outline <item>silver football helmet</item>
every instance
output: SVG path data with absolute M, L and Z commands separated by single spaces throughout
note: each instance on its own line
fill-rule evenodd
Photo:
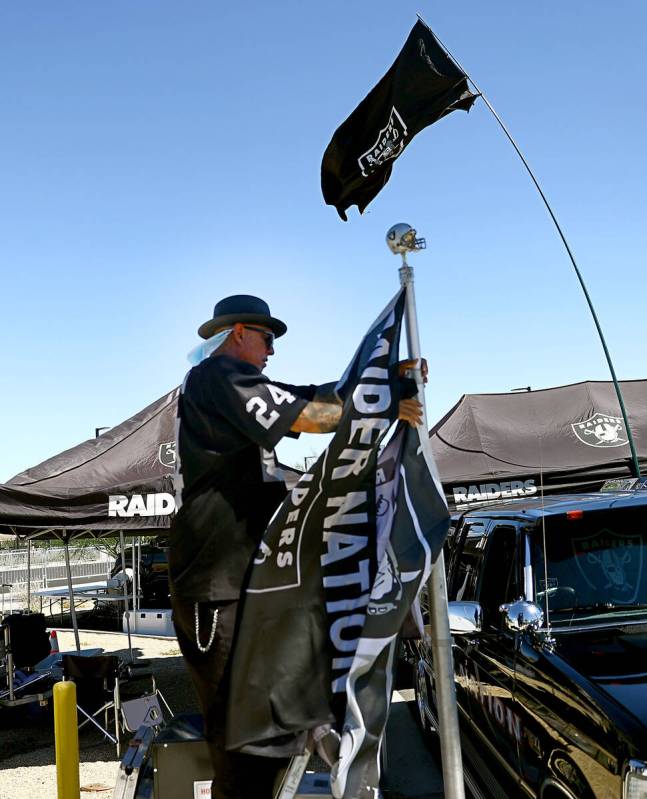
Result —
M 390 228 L 386 235 L 386 241 L 387 245 L 393 254 L 399 254 L 405 256 L 407 252 L 412 252 L 426 248 L 426 240 L 423 238 L 416 238 L 416 230 L 406 223 L 397 223 Z

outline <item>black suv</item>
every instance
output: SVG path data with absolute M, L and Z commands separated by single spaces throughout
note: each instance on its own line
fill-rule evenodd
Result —
M 537 797 L 543 799 L 647 799 L 647 490 L 515 501 L 467 513 L 456 519 L 446 547 L 447 581 L 457 697 L 468 786 L 481 795 Z M 416 690 L 421 721 L 426 729 L 436 728 L 435 681 L 431 650 L 424 641 L 415 644 Z
M 141 549 L 141 554 L 139 562 L 140 588 L 141 606 L 149 608 L 170 608 L 168 577 L 168 560 L 165 548 L 145 544 Z M 132 548 L 127 546 L 124 552 L 128 593 L 132 591 L 132 582 L 133 565 Z M 110 577 L 114 578 L 123 574 L 121 554 L 119 553 L 112 568 Z M 117 586 L 113 586 L 115 591 L 119 590 Z M 138 546 L 135 551 L 139 553 Z

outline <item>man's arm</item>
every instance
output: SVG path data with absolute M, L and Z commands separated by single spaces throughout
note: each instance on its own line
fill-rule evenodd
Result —
M 329 383 L 319 387 L 315 393 L 313 400 L 307 404 L 290 428 L 293 432 L 320 433 L 335 432 L 342 415 L 343 403 L 334 390 L 335 383 Z M 413 427 L 422 424 L 422 406 L 418 400 L 414 398 L 400 400 L 398 418 L 407 422 Z
M 306 406 L 290 428 L 293 432 L 318 433 L 324 433 L 333 432 L 337 427 L 342 415 L 343 403 L 334 390 L 336 383 L 327 383 L 318 387 L 312 400 Z

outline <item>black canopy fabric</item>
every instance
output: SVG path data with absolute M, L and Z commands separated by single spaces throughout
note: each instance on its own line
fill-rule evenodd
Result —
M 91 534 L 100 535 L 119 530 L 140 534 L 144 531 L 161 532 L 169 528 L 171 516 L 175 508 L 173 482 L 175 463 L 175 421 L 178 392 L 176 388 L 132 417 L 98 437 L 84 442 L 14 477 L 0 488 L 0 532 L 34 535 L 47 530 L 87 531 Z
M 631 476 L 630 450 L 613 385 L 609 382 L 585 382 L 544 390 L 518 393 L 466 395 L 430 431 L 433 451 L 450 508 L 463 509 L 476 502 L 536 494 L 543 484 L 545 493 L 597 490 L 606 478 Z M 106 535 L 119 530 L 140 534 L 144 531 L 161 533 L 168 529 L 174 508 L 175 422 L 178 389 L 173 390 L 123 423 L 20 474 L 0 487 L 0 533 L 35 535 L 50 530 Z M 642 473 L 647 472 L 647 380 L 622 381 L 621 385 Z
M 430 431 L 433 451 L 450 508 L 462 510 L 477 502 L 537 494 L 543 485 L 544 493 L 598 490 L 606 478 L 632 476 L 631 455 L 616 393 L 612 382 L 591 381 L 542 390 L 513 393 L 465 395 Z M 647 380 L 621 381 L 621 387 L 642 473 L 647 470 Z

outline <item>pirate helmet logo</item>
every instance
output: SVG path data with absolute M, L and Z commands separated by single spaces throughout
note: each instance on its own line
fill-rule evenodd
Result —
M 254 565 L 261 565 L 266 562 L 267 558 L 271 557 L 272 553 L 272 549 L 264 542 L 266 541 L 261 541 L 258 548 L 257 552 L 254 558 Z
M 403 593 L 403 588 L 396 556 L 391 545 L 387 543 L 387 548 L 377 573 L 371 594 L 371 598 L 367 610 L 370 615 L 382 615 L 396 609 L 397 603 L 401 600 Z
M 610 447 L 618 447 L 627 444 L 628 439 L 624 425 L 621 418 L 600 413 L 595 413 L 586 420 L 571 424 L 571 428 L 579 440 L 586 445 L 599 448 Z
M 380 495 L 377 500 L 376 508 L 376 512 L 377 516 L 381 516 L 385 515 L 388 511 L 390 507 L 390 503 L 388 499 L 384 495 Z
M 635 603 L 642 580 L 643 562 L 643 537 L 639 534 L 619 534 L 606 528 L 593 535 L 579 538 L 573 538 L 572 544 L 576 557 L 577 567 L 590 591 L 602 595 L 611 602 L 622 604 Z
M 159 444 L 158 459 L 162 465 L 171 468 L 175 466 L 176 460 L 176 442 L 174 441 Z

